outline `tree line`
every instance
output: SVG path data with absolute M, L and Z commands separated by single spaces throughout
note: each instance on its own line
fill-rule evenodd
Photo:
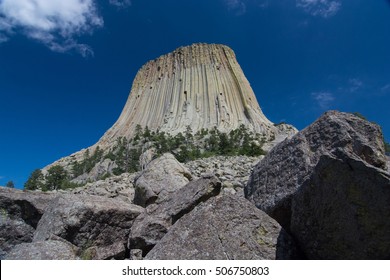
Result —
M 143 128 L 137 124 L 133 138 L 128 139 L 124 137 L 118 138 L 115 145 L 109 151 L 104 151 L 98 146 L 94 149 L 93 154 L 88 148 L 84 153 L 82 160 L 75 160 L 71 163 L 71 167 L 66 171 L 64 167 L 58 165 L 50 167 L 45 175 L 38 169 L 33 171 L 25 185 L 25 189 L 29 190 L 40 189 L 45 191 L 52 190 L 73 188 L 80 185 L 70 182 L 81 175 L 89 173 L 99 163 L 109 159 L 116 164 L 110 173 L 103 174 L 99 179 L 104 179 L 110 176 L 136 172 L 140 170 L 140 157 L 143 152 L 153 147 L 155 151 L 154 157 L 157 157 L 165 153 L 170 152 L 181 162 L 188 162 L 196 159 L 220 155 L 229 156 L 245 155 L 248 156 L 257 156 L 265 154 L 262 146 L 265 141 L 265 137 L 247 130 L 244 125 L 228 133 L 220 132 L 215 126 L 212 130 L 202 129 L 194 134 L 190 126 L 187 126 L 184 132 L 177 134 L 173 136 L 168 133 L 161 131 L 152 131 L 147 127 Z

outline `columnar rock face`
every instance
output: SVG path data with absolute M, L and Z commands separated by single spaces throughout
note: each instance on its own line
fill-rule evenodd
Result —
M 190 126 L 194 132 L 204 128 L 211 128 L 216 127 L 222 131 L 229 131 L 238 127 L 243 123 L 248 129 L 268 135 L 276 130 L 270 121 L 266 118 L 261 110 L 251 87 L 236 59 L 234 52 L 228 46 L 213 44 L 196 44 L 180 48 L 145 64 L 139 71 L 135 78 L 128 100 L 119 119 L 114 125 L 102 138 L 98 143 L 102 146 L 111 142 L 121 136 L 132 138 L 137 123 L 143 127 L 147 126 L 152 130 L 158 130 L 168 132 L 172 134 L 185 131 L 186 126 Z

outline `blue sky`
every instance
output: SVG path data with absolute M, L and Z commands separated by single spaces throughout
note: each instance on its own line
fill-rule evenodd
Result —
M 273 122 L 285 121 L 301 129 L 310 124 L 326 110 L 333 109 L 349 112 L 359 112 L 382 126 L 386 139 L 390 142 L 390 123 L 388 111 L 390 100 L 390 0 L 342 0 L 140 0 L 0 0 L 0 186 L 12 179 L 20 189 L 33 170 L 95 143 L 116 120 L 126 102 L 133 78 L 140 67 L 148 61 L 182 46 L 198 42 L 227 44 L 234 50 L 266 116 Z

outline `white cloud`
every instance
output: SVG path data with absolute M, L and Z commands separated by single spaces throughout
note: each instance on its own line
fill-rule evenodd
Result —
M 228 10 L 234 12 L 236 16 L 237 15 L 242 15 L 246 13 L 246 5 L 244 1 L 240 0 L 225 0 L 225 4 L 227 5 Z
M 247 11 L 249 6 L 256 8 L 264 9 L 268 7 L 270 4 L 269 0 L 222 0 L 229 11 L 233 13 L 237 16 L 239 16 L 244 15 Z
M 324 18 L 328 18 L 334 16 L 340 10 L 341 6 L 341 1 L 339 0 L 296 0 L 296 6 L 303 9 L 306 12 L 314 16 L 319 16 Z
M 109 2 L 110 4 L 118 7 L 119 8 L 125 8 L 131 6 L 131 1 L 129 0 L 109 0 Z
M 360 80 L 356 78 L 355 78 L 348 80 L 349 84 L 349 90 L 350 92 L 354 92 L 362 88 L 363 86 L 363 82 Z
M 331 104 L 335 99 L 332 93 L 324 91 L 320 91 L 322 92 L 314 92 L 311 94 L 314 99 L 317 103 L 322 109 L 328 109 Z
M 384 93 L 390 93 L 390 83 L 385 85 L 381 88 L 381 91 Z
M 30 38 L 40 42 L 44 44 L 52 50 L 58 52 L 65 52 L 74 50 L 85 56 L 93 54 L 92 49 L 88 46 L 77 42 L 76 37 L 85 34 L 93 33 L 94 29 L 103 25 L 103 20 L 98 14 L 94 0 L 2 0 L 0 3 L 0 42 L 9 39 L 14 34 L 19 32 Z

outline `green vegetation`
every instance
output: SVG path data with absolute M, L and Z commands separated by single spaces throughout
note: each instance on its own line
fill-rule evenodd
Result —
M 364 120 L 367 120 L 367 118 L 360 113 L 358 112 L 354 112 L 353 115 L 355 115 L 355 116 L 360 118 Z
M 123 137 L 118 138 L 116 143 L 110 150 L 105 152 L 97 146 L 93 152 L 88 149 L 84 152 L 83 159 L 78 161 L 74 161 L 71 165 L 70 172 L 68 172 L 61 166 L 53 166 L 48 169 L 46 176 L 39 170 L 35 170 L 25 184 L 25 189 L 30 190 L 40 189 L 44 191 L 78 187 L 79 185 L 71 182 L 71 180 L 83 174 L 88 173 L 98 164 L 108 159 L 115 163 L 116 167 L 110 172 L 102 174 L 98 179 L 102 180 L 114 175 L 119 175 L 123 173 L 132 173 L 140 170 L 140 157 L 142 153 L 151 148 L 154 148 L 154 156 L 157 157 L 165 153 L 170 152 L 181 162 L 187 162 L 196 159 L 220 155 L 231 156 L 243 155 L 250 156 L 257 156 L 265 154 L 262 148 L 265 138 L 251 132 L 248 132 L 244 125 L 227 133 L 218 131 L 216 127 L 210 130 L 203 129 L 194 134 L 190 126 L 186 127 L 185 131 L 174 136 L 161 131 L 152 131 L 147 127 L 143 128 L 137 124 L 135 131 L 134 137 L 130 139 Z
M 91 157 L 90 152 L 88 148 L 84 154 L 84 158 L 83 161 L 79 162 L 74 162 L 72 169 L 73 177 L 77 177 L 85 173 L 89 173 L 92 169 L 102 158 L 103 154 L 103 150 L 101 150 L 99 146 L 97 146 L 92 156 Z
M 24 185 L 24 189 L 29 190 L 42 189 L 44 177 L 40 169 L 37 169 L 33 171 L 27 181 Z
M 67 189 L 79 187 L 80 185 L 76 183 L 71 182 L 70 179 L 71 179 L 68 173 L 62 166 L 57 165 L 49 168 L 45 177 L 42 172 L 42 171 L 38 169 L 33 171 L 24 186 L 24 189 L 29 190 L 35 190 L 39 189 L 43 191 L 48 191 L 62 189 Z
M 6 185 L 7 188 L 15 188 L 14 182 L 12 181 L 8 181 Z
M 385 151 L 386 153 L 390 153 L 390 144 L 388 142 L 384 142 L 385 147 Z

